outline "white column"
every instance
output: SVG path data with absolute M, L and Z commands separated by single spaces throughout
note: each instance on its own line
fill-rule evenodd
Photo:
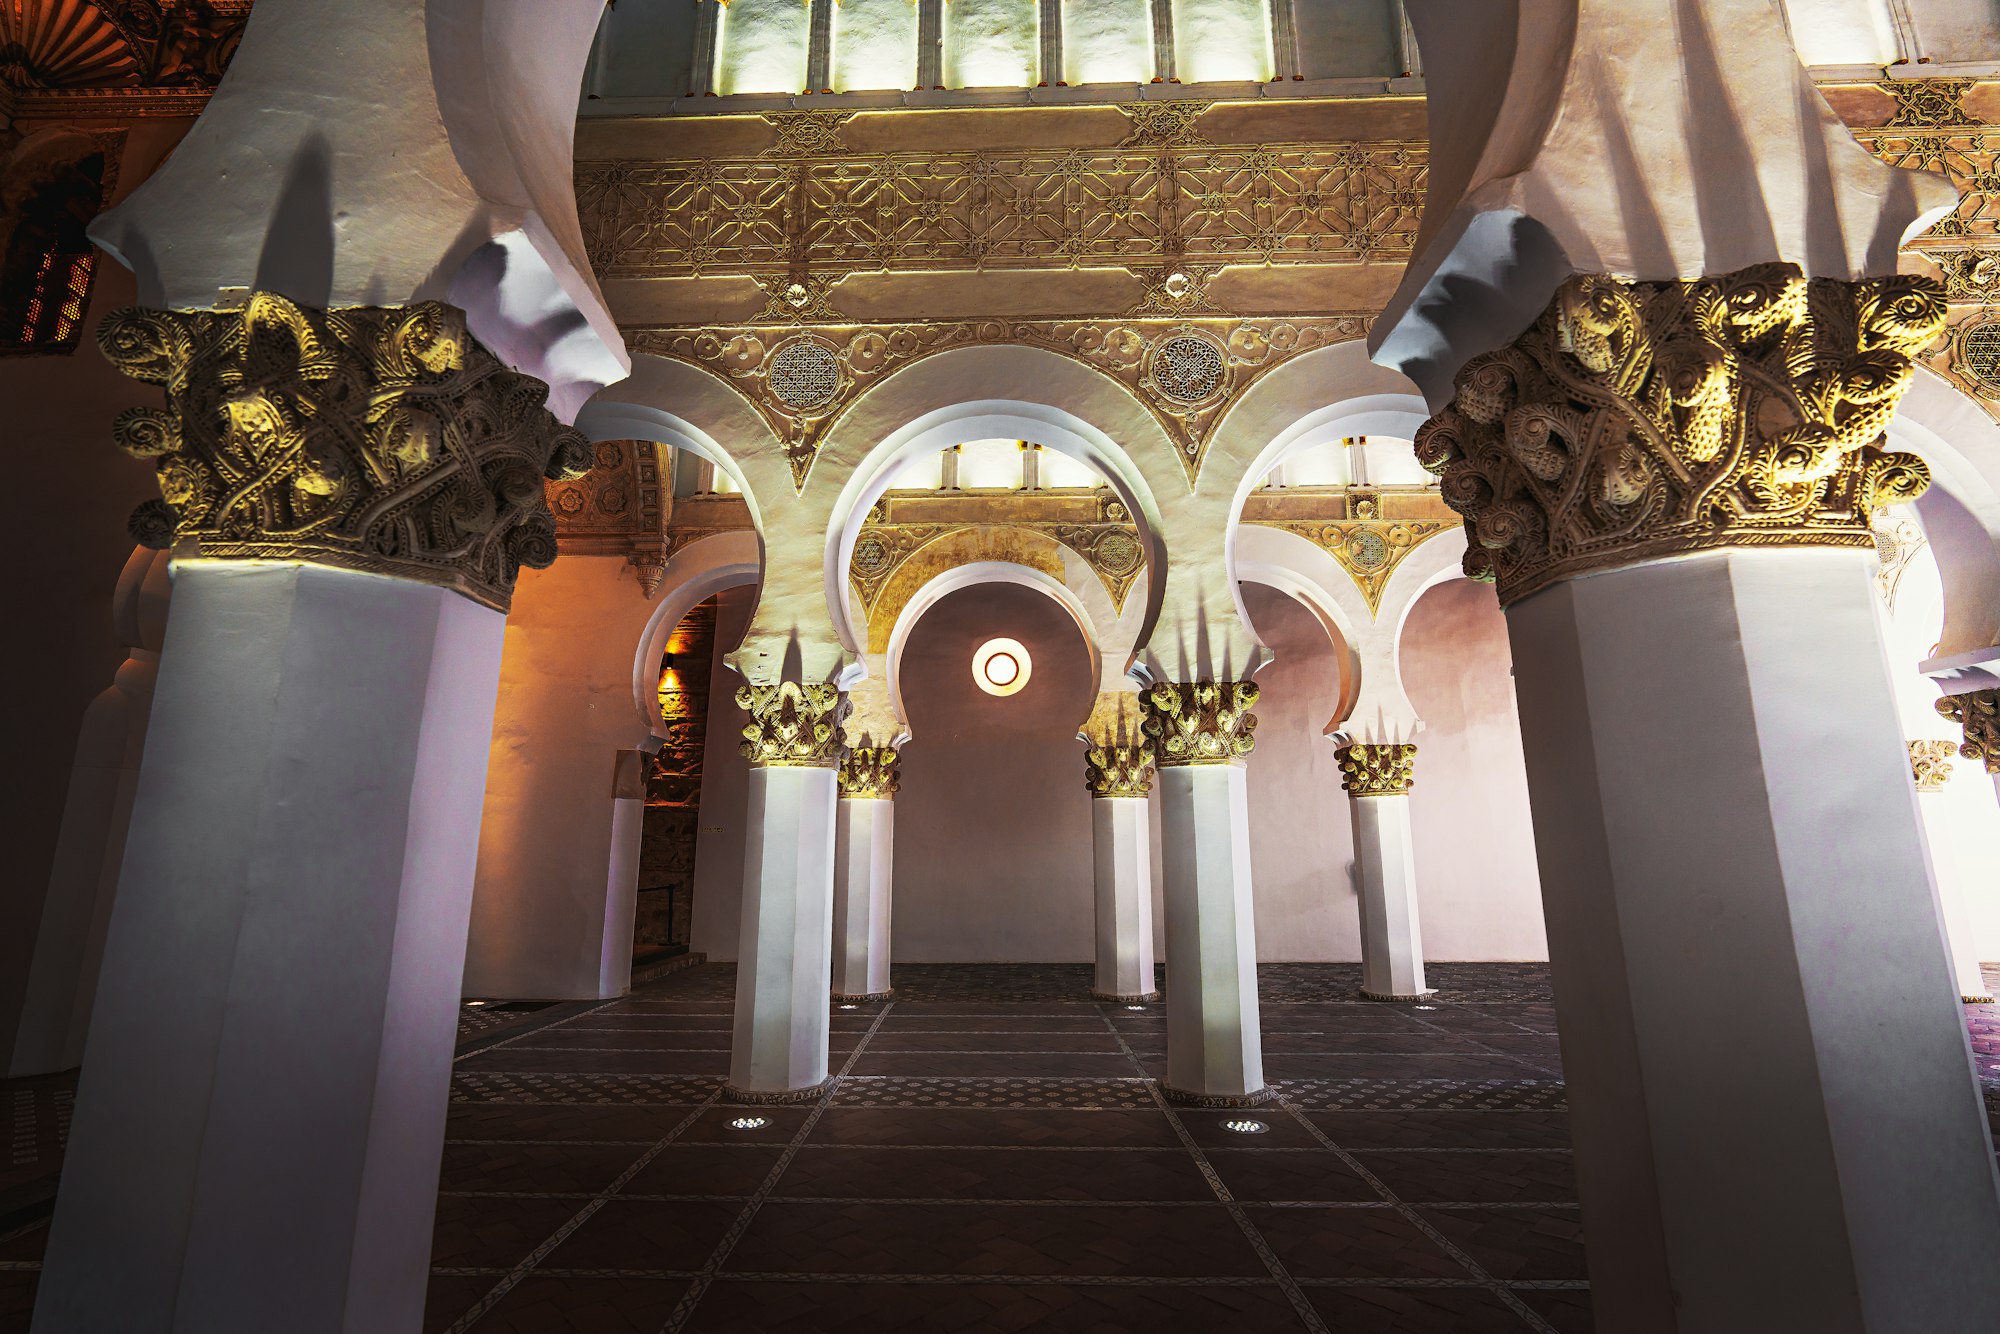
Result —
M 1251 1100 L 1264 1092 L 1256 967 L 1245 766 L 1239 760 L 1215 763 L 1161 765 L 1158 774 L 1162 829 L 1167 966 L 1168 1088 L 1182 1097 L 1228 1101 Z
M 14 1078 L 75 1068 L 81 1062 L 111 908 L 122 864 L 152 700 L 169 594 L 166 553 L 139 547 L 128 560 L 114 597 L 114 620 L 131 653 L 109 686 L 86 710 L 75 750 L 65 805 L 8 1074 Z
M 34 1324 L 35 1331 L 412 1330 L 420 1323 L 504 615 L 440 587 L 308 565 L 180 562 L 151 721 Z
M 1150 854 L 1150 800 L 1144 796 L 1092 796 L 1094 859 L 1096 955 L 1093 995 L 1100 1000 L 1130 1002 L 1159 1000 L 1156 988 Z
M 831 765 L 753 765 L 749 772 L 744 897 L 738 947 L 738 976 L 729 1095 L 766 1099 L 810 1096 L 828 1076 L 832 912 L 835 847 L 836 774 Z
M 832 989 L 835 999 L 847 1001 L 888 999 L 891 988 L 891 927 L 892 915 L 894 800 L 888 797 L 842 795 L 837 803 L 834 900 Z
M 1704 553 L 1573 577 L 1514 603 L 1508 613 L 1539 853 L 1597 1320 L 1618 1331 L 2000 1329 L 2000 1184 L 1941 932 L 1864 550 L 1801 548 Z
M 1943 740 L 1912 740 L 1908 747 L 1924 830 L 1938 893 L 1939 912 L 1956 983 L 1965 1003 L 1990 1003 L 1994 999 L 1984 981 L 1966 897 L 1962 862 L 1954 851 L 1955 842 L 1949 823 L 1952 817 L 1947 790 L 1957 743 Z
M 1362 960 L 1362 992 L 1371 999 L 1412 1000 L 1435 994 L 1425 983 L 1410 818 L 1410 799 L 1407 791 L 1380 795 L 1350 795 L 1355 857 L 1355 877 L 1361 932 Z

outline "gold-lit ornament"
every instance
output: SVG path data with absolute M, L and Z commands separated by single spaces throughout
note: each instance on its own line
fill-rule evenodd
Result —
M 1375 743 L 1357 742 L 1341 746 L 1337 753 L 1345 791 L 1352 797 L 1376 797 L 1406 794 L 1412 788 L 1417 747 L 1411 743 Z
M 1951 775 L 1952 758 L 1960 748 L 1947 740 L 1926 739 L 1907 742 L 1913 779 L 1918 792 L 1930 792 L 1944 789 Z
M 1441 477 L 1443 498 L 1466 519 L 1468 576 L 1496 580 L 1503 605 L 1574 575 L 1667 555 L 1734 547 L 1873 546 L 1873 511 L 1917 498 L 1930 482 L 1923 460 L 1877 447 L 1915 373 L 1912 357 L 1943 330 L 1947 305 L 1936 282 L 1904 275 L 1850 282 L 1805 278 L 1794 265 L 1767 264 L 1696 282 L 1635 283 L 1595 274 L 1567 280 L 1538 321 L 1511 346 L 1469 361 L 1458 375 L 1456 400 L 1417 433 L 1418 459 Z
M 835 684 L 804 684 L 788 681 L 776 684 L 742 686 L 736 691 L 735 702 L 751 714 L 740 749 L 753 767 L 834 767 L 842 749 L 840 726 L 850 706 L 845 693 Z
M 106 357 L 126 375 L 168 388 L 166 409 L 130 408 L 116 419 L 113 435 L 129 454 L 155 461 L 162 499 L 142 504 L 130 520 L 135 540 L 158 549 L 193 539 L 203 558 L 308 562 L 442 585 L 506 611 L 519 567 L 544 568 L 556 559 L 556 529 L 544 495 L 545 479 L 581 478 L 593 461 L 587 440 L 545 411 L 546 385 L 507 368 L 472 340 L 461 311 L 434 301 L 400 308 L 348 307 L 320 312 L 262 291 L 232 311 L 119 310 L 104 321 L 98 339 Z
M 1140 695 L 1144 711 L 1143 731 L 1150 740 L 1158 767 L 1230 763 L 1254 750 L 1256 718 L 1252 710 L 1261 692 L 1253 682 L 1159 683 Z
M 2000 774 L 2000 689 L 1988 689 L 1945 696 L 1938 700 L 1935 707 L 1939 715 L 1961 726 L 1964 739 L 1957 752 L 1965 759 L 1981 761 L 1987 774 Z
M 849 750 L 839 761 L 838 780 L 840 795 L 843 799 L 892 800 L 899 790 L 899 755 L 892 747 L 857 747 Z
M 1093 746 L 1086 751 L 1086 785 L 1094 798 L 1143 798 L 1151 792 L 1155 767 L 1150 744 Z

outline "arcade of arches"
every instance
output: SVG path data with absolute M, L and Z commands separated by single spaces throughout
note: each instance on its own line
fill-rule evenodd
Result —
M 18 439 L 11 735 L 13 892 L 0 901 L 0 1039 L 13 1155 L 0 1178 L 0 1331 L 808 1330 L 1993 1331 L 2000 1314 L 2000 920 L 2000 23 L 1985 0 L 668 0 L 19 0 L 0 6 L 0 377 Z

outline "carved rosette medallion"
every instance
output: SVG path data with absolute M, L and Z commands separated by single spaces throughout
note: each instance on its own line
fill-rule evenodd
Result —
M 842 747 L 840 727 L 851 705 L 846 696 L 835 684 L 804 684 L 789 681 L 776 684 L 742 686 L 736 691 L 735 702 L 752 716 L 739 749 L 754 767 L 836 767 Z
M 118 310 L 98 332 L 103 353 L 126 375 L 167 388 L 168 407 L 127 409 L 113 426 L 118 445 L 136 457 L 155 460 L 162 499 L 141 504 L 129 523 L 135 540 L 158 549 L 193 539 L 204 558 L 300 561 L 443 585 L 504 612 L 520 567 L 544 568 L 556 559 L 556 528 L 544 495 L 544 479 L 579 479 L 593 464 L 587 440 L 545 411 L 546 385 L 506 368 L 469 336 L 462 311 L 434 301 L 400 308 L 308 309 L 271 293 L 255 293 L 239 311 Z
M 848 750 L 839 762 L 838 773 L 839 792 L 842 799 L 892 800 L 899 789 L 898 751 L 891 747 L 857 747 Z
M 1252 710 L 1260 694 L 1259 686 L 1247 682 L 1160 683 L 1140 695 L 1144 714 L 1142 730 L 1150 740 L 1156 764 L 1161 767 L 1232 763 L 1254 750 L 1256 718 Z
M 1337 752 L 1344 790 L 1352 797 L 1376 797 L 1406 795 L 1412 788 L 1417 745 L 1409 743 L 1372 743 L 1358 742 L 1341 746 Z
M 1913 356 L 1942 332 L 1947 311 L 1942 289 L 1927 279 L 1897 276 L 1851 282 L 1806 279 L 1793 265 L 1769 264 L 1694 282 L 1632 283 L 1600 275 L 1578 275 L 1564 284 L 1538 322 L 1510 346 L 1468 362 L 1457 378 L 1457 398 L 1417 433 L 1418 458 L 1442 479 L 1443 498 L 1466 519 L 1468 576 L 1495 580 L 1504 605 L 1567 577 L 1656 557 L 1729 547 L 1874 545 L 1869 519 L 1877 508 L 1914 499 L 1929 485 L 1928 468 L 1914 456 L 1882 451 L 1877 443 L 1914 375 Z
M 1908 747 L 1913 779 L 1918 792 L 1943 791 L 1951 775 L 1951 760 L 1959 749 L 1954 743 L 1945 740 L 1927 739 L 1910 741 Z
M 1964 740 L 1957 750 L 1961 757 L 1982 762 L 1987 773 L 2000 775 L 2000 689 L 1989 689 L 1946 696 L 1937 701 L 1936 708 L 1939 715 L 1961 726 Z
M 1155 767 L 1151 747 L 1145 744 L 1131 745 L 1092 745 L 1086 752 L 1086 785 L 1094 798 L 1144 798 L 1151 793 Z

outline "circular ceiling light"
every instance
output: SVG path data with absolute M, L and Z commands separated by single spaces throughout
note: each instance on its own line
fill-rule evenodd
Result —
M 981 645 L 974 655 L 972 666 L 975 683 L 988 694 L 1004 697 L 1016 693 L 1026 685 L 1032 674 L 1031 659 L 1024 645 L 1011 638 L 994 638 Z

